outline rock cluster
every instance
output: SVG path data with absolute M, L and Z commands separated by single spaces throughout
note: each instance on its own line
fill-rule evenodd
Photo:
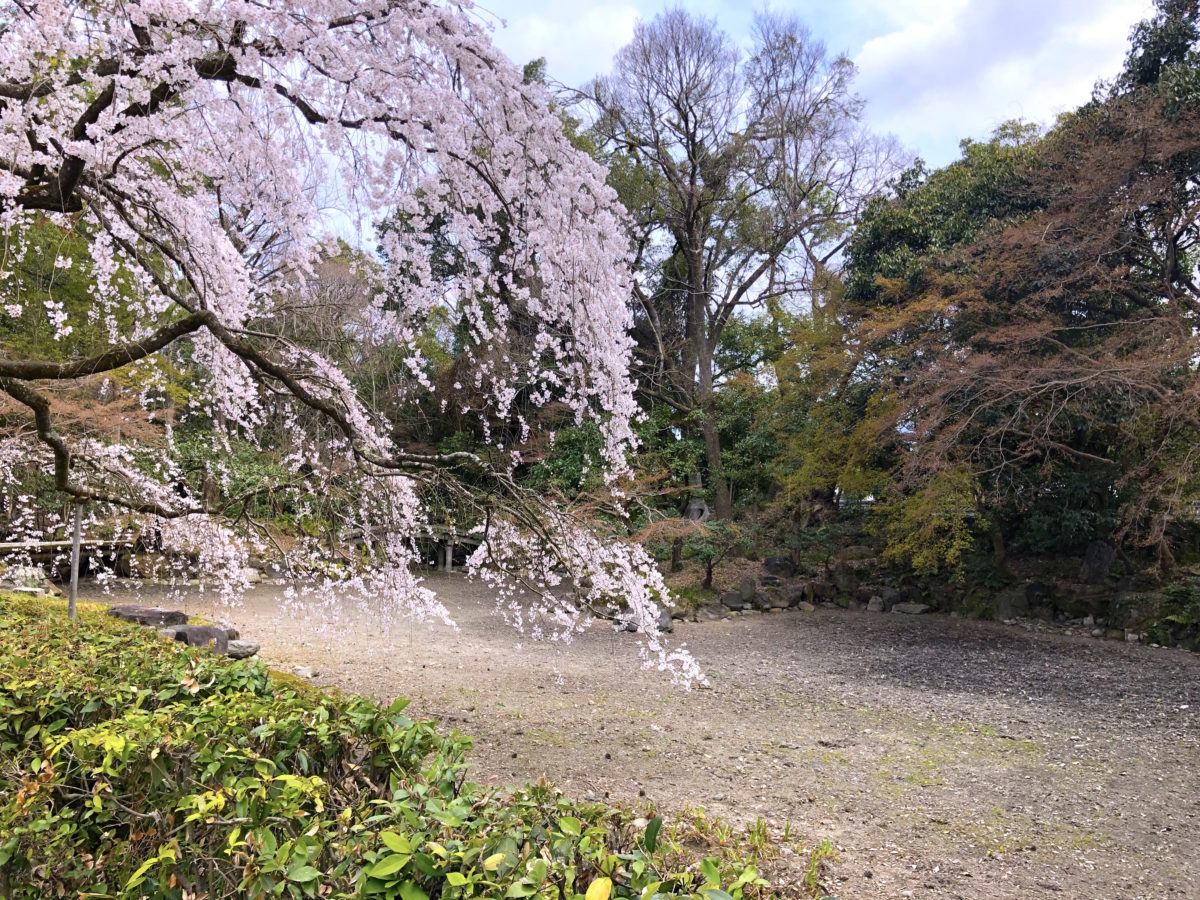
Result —
M 0 588 L 11 592 L 26 594 L 34 596 L 60 596 L 61 592 L 52 583 L 44 570 L 37 566 L 12 565 L 0 568 Z
M 254 641 L 241 639 L 236 629 L 215 625 L 190 624 L 188 615 L 178 610 L 132 605 L 119 605 L 109 608 L 108 615 L 156 629 L 166 638 L 184 643 L 190 646 L 203 647 L 239 660 L 251 657 L 259 653 L 260 645 Z
M 116 605 L 107 610 L 109 615 L 123 620 L 150 627 L 179 626 L 186 624 L 189 618 L 185 613 L 177 610 L 170 610 L 158 607 L 143 607 L 135 605 Z
M 757 577 L 748 575 L 742 579 L 738 590 L 720 593 L 717 614 L 701 612 L 702 616 L 710 618 L 757 611 L 770 612 L 785 610 L 814 611 L 818 606 L 865 609 L 871 612 L 891 612 L 914 615 L 932 611 L 933 605 L 922 601 L 919 593 L 910 589 L 902 590 L 876 583 L 878 561 L 873 549 L 863 546 L 853 546 L 839 551 L 825 564 L 813 571 L 802 572 L 790 557 L 770 556 L 763 560 L 763 573 Z

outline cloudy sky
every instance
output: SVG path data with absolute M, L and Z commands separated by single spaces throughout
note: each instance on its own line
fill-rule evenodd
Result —
M 895 134 L 907 148 L 936 166 L 954 160 L 962 137 L 986 137 L 997 123 L 1015 117 L 1044 123 L 1086 101 L 1096 80 L 1113 76 L 1122 64 L 1131 27 L 1151 12 L 1150 0 L 784 0 L 772 0 L 771 9 L 796 13 L 832 51 L 847 53 L 859 66 L 858 90 L 868 101 L 868 117 L 877 130 Z M 630 39 L 635 23 L 670 5 L 668 0 L 477 0 L 477 10 L 497 23 L 495 40 L 518 64 L 545 56 L 551 78 L 569 84 L 581 84 L 597 73 L 608 71 L 615 52 Z M 747 42 L 753 12 L 763 5 L 735 0 L 681 0 L 685 8 L 715 19 L 738 42 Z

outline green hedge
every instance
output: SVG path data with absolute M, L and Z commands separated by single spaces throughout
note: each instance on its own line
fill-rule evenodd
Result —
M 61 603 L 0 595 L 0 891 L 4 897 L 398 897 L 404 900 L 480 897 L 694 897 L 718 900 L 775 896 L 747 856 L 725 839 L 702 859 L 681 837 L 701 833 L 682 821 L 661 831 L 660 818 L 635 829 L 627 814 L 602 805 L 570 803 L 544 783 L 507 793 L 486 789 L 467 780 L 468 739 L 407 718 L 402 700 L 385 709 L 368 700 L 322 692 L 249 662 L 234 662 L 163 640 L 156 634 L 85 608 L 75 629 L 67 624 Z

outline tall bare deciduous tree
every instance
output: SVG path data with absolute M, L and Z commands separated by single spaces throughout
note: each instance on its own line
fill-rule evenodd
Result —
M 834 56 L 794 18 L 765 14 L 756 19 L 753 50 L 745 57 L 716 23 L 675 8 L 637 26 L 632 42 L 617 54 L 613 71 L 580 91 L 604 155 L 613 164 L 617 186 L 632 214 L 639 275 L 634 287 L 643 387 L 647 395 L 699 420 L 719 518 L 731 514 L 730 483 L 722 476 L 721 447 L 713 408 L 714 356 L 728 322 L 741 308 L 805 297 L 816 272 L 835 266 L 856 213 L 896 170 L 900 155 L 894 141 L 877 137 L 862 126 L 863 101 L 851 90 L 855 67 L 845 56 Z

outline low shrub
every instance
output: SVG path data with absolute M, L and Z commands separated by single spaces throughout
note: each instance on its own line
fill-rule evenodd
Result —
M 719 900 L 776 896 L 755 867 L 764 850 L 724 839 L 703 858 L 684 836 L 697 834 L 694 822 L 632 821 L 630 813 L 600 804 L 572 803 L 543 782 L 510 792 L 487 789 L 467 780 L 467 738 L 406 717 L 404 700 L 384 708 L 369 700 L 326 692 L 274 675 L 257 662 L 235 662 L 158 638 L 157 634 L 83 608 L 78 627 L 68 626 L 61 603 L 0 594 L 0 895 L 13 898 L 80 897 L 232 898 L 239 897 L 527 898 L 691 897 Z

